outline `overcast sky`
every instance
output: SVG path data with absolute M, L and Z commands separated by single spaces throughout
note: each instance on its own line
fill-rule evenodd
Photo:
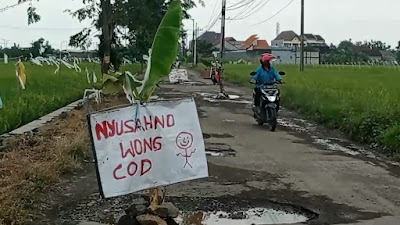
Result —
M 398 14 L 400 7 L 400 0 L 381 0 L 377 1 L 367 0 L 305 0 L 305 24 L 305 33 L 321 34 L 326 40 L 328 44 L 332 43 L 337 44 L 342 40 L 351 38 L 355 40 L 365 40 L 376 39 L 384 41 L 395 47 L 400 39 L 400 18 Z M 62 41 L 68 40 L 70 35 L 77 32 L 82 28 L 89 26 L 89 21 L 82 24 L 62 11 L 66 9 L 78 9 L 81 5 L 81 0 L 42 0 L 34 3 L 43 19 L 37 24 L 27 26 L 26 10 L 29 4 L 19 6 L 0 13 L 0 39 L 13 40 L 9 44 L 16 42 L 23 46 L 28 46 L 32 41 L 43 37 L 58 49 Z M 280 22 L 280 31 L 291 30 L 300 33 L 300 0 L 295 0 L 288 6 L 292 0 L 253 0 L 260 4 L 248 4 L 247 7 L 227 11 L 227 18 L 239 18 L 250 15 L 244 19 L 227 21 L 226 26 L 226 35 L 234 37 L 239 40 L 243 40 L 252 34 L 256 34 L 269 42 L 276 37 L 276 24 Z M 218 16 L 221 8 L 221 0 L 204 0 L 206 6 L 193 9 L 190 12 L 200 28 L 204 28 Z M 242 1 L 247 2 L 252 0 L 228 0 L 227 7 L 229 8 Z M 9 5 L 18 0 L 0 0 L 0 8 Z M 219 19 L 211 29 L 220 32 L 220 23 Z M 184 22 L 186 28 L 192 29 L 192 22 L 188 20 Z M 286 7 L 284 10 L 269 20 L 267 19 Z M 263 20 L 267 21 L 258 25 L 254 25 Z

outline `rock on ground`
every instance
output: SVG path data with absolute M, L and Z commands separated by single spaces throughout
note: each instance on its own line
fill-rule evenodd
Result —
M 139 221 L 140 225 L 167 225 L 166 221 L 165 221 L 158 216 L 149 214 L 144 214 L 146 215 L 141 215 L 136 218 Z

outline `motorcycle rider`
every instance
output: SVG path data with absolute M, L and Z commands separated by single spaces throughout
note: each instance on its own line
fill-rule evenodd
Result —
M 275 60 L 276 58 L 274 55 L 270 54 L 263 54 L 260 60 L 261 66 L 257 69 L 256 74 L 252 77 L 252 81 L 256 82 L 254 90 L 255 95 L 254 98 L 254 104 L 256 108 L 257 112 L 260 112 L 260 107 L 261 87 L 265 84 L 273 85 L 276 82 L 281 83 L 283 82 L 282 77 L 278 74 L 273 66 L 271 66 L 271 61 Z M 277 111 L 279 111 L 280 102 L 279 100 L 276 102 L 277 106 Z

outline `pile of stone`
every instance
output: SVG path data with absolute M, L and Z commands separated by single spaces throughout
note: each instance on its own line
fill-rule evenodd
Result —
M 163 204 L 157 205 L 153 207 L 149 207 L 149 205 L 139 205 L 135 204 L 130 206 L 129 208 L 125 210 L 126 215 L 122 216 L 116 225 L 177 225 L 174 219 L 179 216 L 179 209 L 169 202 L 164 202 Z

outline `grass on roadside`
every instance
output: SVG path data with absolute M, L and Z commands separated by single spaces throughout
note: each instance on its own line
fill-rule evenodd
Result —
M 102 81 L 100 69 L 100 65 L 96 64 L 83 63 L 79 66 L 83 69 L 80 73 L 70 69 L 63 67 L 60 74 L 54 74 L 56 67 L 45 65 L 42 67 L 25 62 L 27 79 L 27 85 L 26 90 L 22 90 L 19 86 L 15 73 L 15 64 L 0 64 L 0 96 L 3 102 L 3 107 L 0 111 L 0 134 L 10 131 L 20 126 L 30 122 L 42 116 L 66 105 L 83 97 L 83 89 L 95 87 L 99 88 Z M 86 66 L 91 74 L 95 71 L 98 81 L 96 85 L 88 84 L 85 70 Z M 136 64 L 123 67 L 121 71 L 129 70 L 133 73 L 139 71 L 140 65 Z
M 27 222 L 43 215 L 48 209 L 42 207 L 44 203 L 48 203 L 47 199 L 47 195 L 51 186 L 56 184 L 63 178 L 68 179 L 68 175 L 80 169 L 83 164 L 84 160 L 91 161 L 92 157 L 91 146 L 88 131 L 85 111 L 82 109 L 72 111 L 67 114 L 67 118 L 57 120 L 40 128 L 38 132 L 32 135 L 25 135 L 7 138 L 3 140 L 3 147 L 0 148 L 0 224 L 4 223 L 9 224 L 23 224 Z M 92 103 L 93 110 L 99 110 L 128 103 L 125 96 L 120 97 L 116 96 L 109 96 L 99 105 Z M 50 207 L 54 207 L 50 201 Z
M 49 185 L 57 183 L 62 175 L 73 171 L 81 166 L 82 159 L 87 159 L 91 156 L 89 139 L 87 133 L 85 117 L 83 112 L 76 111 L 68 116 L 67 120 L 47 126 L 40 134 L 36 134 L 32 136 L 23 136 L 7 139 L 5 148 L 1 150 L 0 157 L 0 224 L 21 224 L 32 219 L 44 211 L 40 212 L 40 205 L 45 198 L 44 194 Z
M 284 71 L 288 74 L 284 77 L 286 84 L 282 86 L 282 104 L 288 108 L 296 110 L 318 122 L 343 131 L 356 140 L 366 143 L 379 145 L 391 153 L 399 155 L 400 151 L 400 90 L 399 86 L 400 80 L 400 71 L 395 67 L 357 67 L 347 66 L 330 68 L 323 66 L 307 67 L 305 73 L 300 73 L 297 66 L 281 65 L 275 65 L 276 69 Z M 250 78 L 249 73 L 256 70 L 259 65 L 229 64 L 225 66 L 225 79 L 230 82 L 237 83 L 247 86 L 251 86 L 249 82 Z

